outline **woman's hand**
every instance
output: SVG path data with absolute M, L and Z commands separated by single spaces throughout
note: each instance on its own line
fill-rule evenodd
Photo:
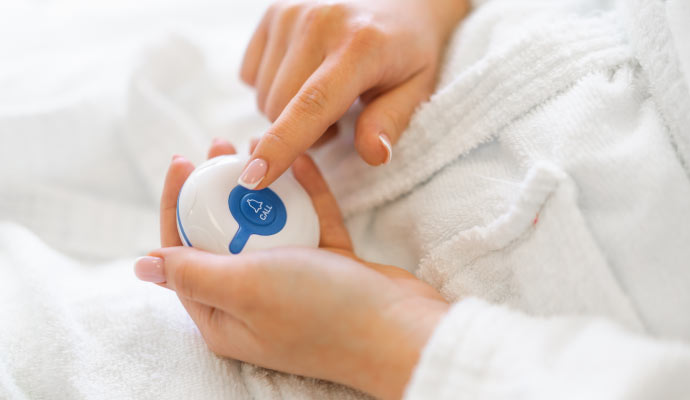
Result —
M 318 140 L 348 109 L 360 97 L 366 105 L 356 125 L 355 145 L 363 159 L 370 164 L 377 165 L 391 161 L 392 147 L 406 127 L 415 108 L 430 96 L 434 87 L 440 58 L 446 41 L 455 26 L 469 9 L 468 0 L 351 0 L 347 1 L 278 1 L 266 12 L 247 48 L 241 72 L 242 79 L 257 89 L 258 106 L 274 124 L 263 136 L 239 182 L 250 189 L 260 189 L 269 185 L 289 167 L 295 159 Z
M 169 169 L 161 204 L 161 235 L 163 248 L 138 261 L 135 270 L 140 279 L 157 283 L 176 292 L 209 346 L 217 354 L 277 370 L 341 383 L 383 398 L 400 398 L 423 348 L 439 320 L 449 307 L 436 291 L 406 271 L 394 267 L 363 262 L 354 255 L 351 242 L 335 200 L 312 160 L 303 155 L 293 165 L 294 174 L 309 194 L 320 218 L 321 238 L 320 249 L 284 248 L 233 256 L 220 256 L 182 247 L 176 228 L 175 212 L 177 193 L 194 167 L 182 157 L 175 158 Z M 231 145 L 216 141 L 209 156 L 235 152 Z

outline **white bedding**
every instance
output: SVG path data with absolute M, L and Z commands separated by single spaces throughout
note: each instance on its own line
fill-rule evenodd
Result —
M 81 257 L 108 258 L 139 254 L 157 244 L 156 210 L 162 174 L 171 154 L 177 152 L 200 161 L 210 137 L 221 136 L 241 140 L 260 132 L 266 123 L 255 110 L 253 95 L 236 77 L 244 46 L 267 1 L 252 2 L 186 1 L 171 4 L 163 1 L 89 2 L 56 2 L 9 3 L 0 13 L 0 139 L 0 165 L 6 173 L 2 174 L 3 191 L 0 200 L 0 218 L 24 224 L 56 249 Z M 214 115 L 198 115 L 203 108 L 207 114 L 209 102 Z M 178 103 L 174 105 L 164 98 L 174 96 Z

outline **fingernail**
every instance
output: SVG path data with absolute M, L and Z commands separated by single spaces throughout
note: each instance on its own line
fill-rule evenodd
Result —
M 166 282 L 163 259 L 155 257 L 145 256 L 137 259 L 134 266 L 134 271 L 137 278 L 145 282 L 160 283 Z
M 182 156 L 178 154 L 174 154 L 172 157 L 172 161 L 174 161 L 178 159 L 183 158 Z
M 268 169 L 268 165 L 266 161 L 259 158 L 260 159 L 255 159 L 249 163 L 242 174 L 238 180 L 238 184 L 248 189 L 252 190 L 256 188 L 260 183 L 264 179 Z
M 384 133 L 380 133 L 379 136 L 379 140 L 383 146 L 386 151 L 387 154 L 386 159 L 383 163 L 383 165 L 390 163 L 392 159 L 392 155 L 393 151 L 391 142 L 389 136 Z
M 223 142 L 223 140 L 219 138 L 218 139 L 217 137 L 212 139 L 212 145 L 216 145 L 224 143 Z

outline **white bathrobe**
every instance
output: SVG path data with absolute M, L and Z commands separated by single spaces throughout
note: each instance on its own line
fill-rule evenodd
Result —
M 389 253 L 456 303 L 430 340 L 407 390 L 407 399 L 623 398 L 688 399 L 690 395 L 690 102 L 688 87 L 690 2 L 684 1 L 621 1 L 618 5 L 593 7 L 592 1 L 495 1 L 482 5 L 456 35 L 439 89 L 430 104 L 423 106 L 396 150 L 396 160 L 387 168 L 352 179 L 353 168 L 341 167 L 334 180 L 362 256 L 390 262 Z
M 690 398 L 690 105 L 687 80 L 690 4 L 685 1 L 620 1 L 618 6 L 585 1 L 494 1 L 483 4 L 456 34 L 437 93 L 417 114 L 398 146 L 391 166 L 373 171 L 358 167 L 353 155 L 327 168 L 355 238 L 361 257 L 404 265 L 456 303 L 430 340 L 407 391 L 407 399 L 562 398 Z
M 382 168 L 366 167 L 350 149 L 353 116 L 344 119 L 341 138 L 315 154 L 340 202 L 359 254 L 364 258 L 407 268 L 438 289 L 454 305 L 427 345 L 406 392 L 407 399 L 482 398 L 690 398 L 690 108 L 689 3 L 685 0 L 558 1 L 494 0 L 481 3 L 454 36 L 435 97 L 421 107 L 394 152 L 394 162 Z M 132 258 L 157 246 L 157 201 L 170 155 L 178 152 L 200 161 L 212 135 L 244 140 L 267 126 L 255 114 L 251 92 L 238 86 L 225 68 L 234 67 L 258 14 L 249 19 L 238 11 L 238 3 L 191 1 L 179 9 L 151 0 L 144 6 L 126 0 L 109 12 L 93 8 L 39 18 L 43 23 L 26 48 L 12 47 L 12 34 L 1 35 L 10 69 L 0 71 L 0 184 L 0 339 L 0 398 L 359 398 L 363 395 L 339 386 L 262 369 L 212 355 L 173 294 L 135 279 L 131 271 Z M 171 30 L 180 36 L 144 53 L 139 67 L 132 70 L 135 43 L 160 41 Z M 69 21 L 82 19 L 89 34 L 69 31 Z M 126 28 L 118 36 L 109 34 L 116 24 Z M 52 47 L 36 50 L 39 42 L 52 40 Z M 66 48 L 66 43 L 81 43 L 84 48 Z M 264 5 L 244 6 L 258 13 Z

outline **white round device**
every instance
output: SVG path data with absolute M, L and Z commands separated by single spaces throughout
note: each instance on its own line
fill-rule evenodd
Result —
M 188 178 L 181 189 L 177 203 L 177 222 L 178 232 L 183 243 L 188 246 L 219 254 L 233 254 L 283 246 L 299 246 L 318 247 L 320 231 L 318 217 L 307 193 L 295 179 L 291 171 L 286 172 L 268 188 L 256 191 L 250 190 L 236 184 L 248 157 L 232 155 L 213 158 L 199 166 Z

